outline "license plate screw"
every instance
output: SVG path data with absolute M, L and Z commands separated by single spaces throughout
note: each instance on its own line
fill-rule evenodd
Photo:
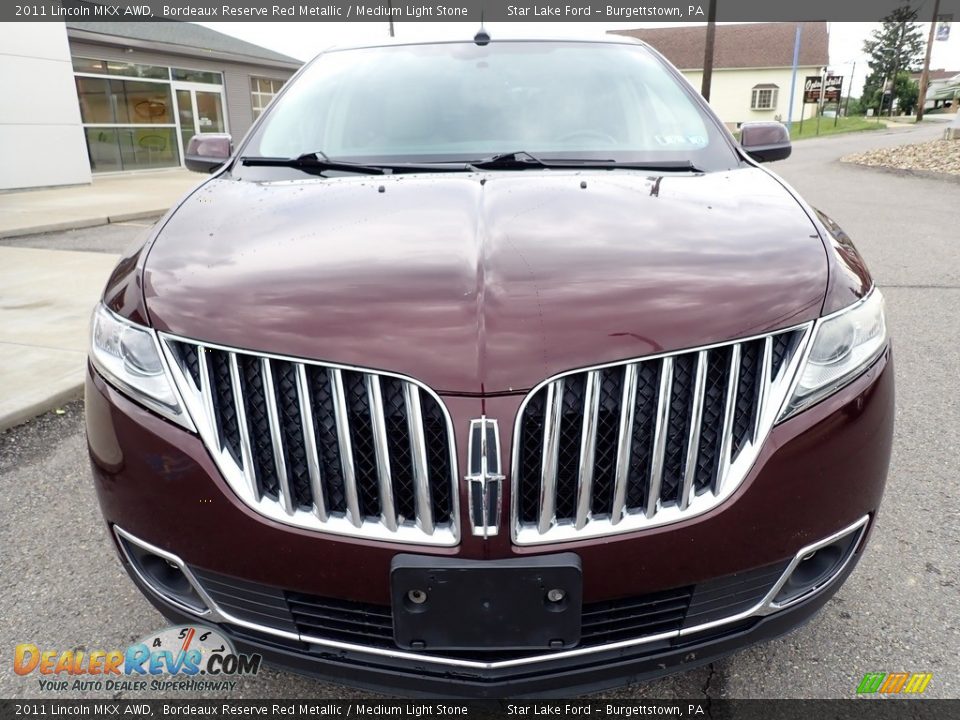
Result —
M 564 590 L 557 588 L 553 588 L 548 591 L 547 596 L 548 601 L 555 603 L 557 603 L 563 600 L 566 594 Z
M 410 590 L 407 594 L 408 599 L 415 604 L 422 604 L 426 602 L 427 598 L 427 594 L 425 591 L 418 589 L 413 589 L 415 590 Z

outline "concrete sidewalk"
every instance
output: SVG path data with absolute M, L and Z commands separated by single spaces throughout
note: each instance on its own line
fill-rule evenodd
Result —
M 161 215 L 189 190 L 203 180 L 206 176 L 179 169 L 146 173 L 122 174 L 95 178 L 90 185 L 7 192 L 0 193 L 0 238 L 101 225 L 114 222 Z
M 0 371 L 0 430 L 19 424 L 81 393 L 88 339 L 90 315 L 118 258 L 111 254 L 4 247 L 0 247 Z

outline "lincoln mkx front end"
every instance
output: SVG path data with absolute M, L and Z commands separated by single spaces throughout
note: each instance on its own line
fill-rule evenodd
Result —
M 172 621 L 210 625 L 269 662 L 349 684 L 412 694 L 487 697 L 565 695 L 683 670 L 793 629 L 828 602 L 861 556 L 880 503 L 888 465 L 893 422 L 893 366 L 881 295 L 848 237 L 756 162 L 785 156 L 767 122 L 764 145 L 738 144 L 675 70 L 642 43 L 612 41 L 413 44 L 325 53 L 300 72 L 215 173 L 184 198 L 118 266 L 94 315 L 86 394 L 87 427 L 94 480 L 106 522 L 128 573 L 151 602 Z

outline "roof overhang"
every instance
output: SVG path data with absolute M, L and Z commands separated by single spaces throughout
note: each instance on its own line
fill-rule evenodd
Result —
M 713 72 L 750 71 L 760 71 L 781 70 L 792 71 L 793 66 L 771 66 L 749 67 L 722 67 L 714 66 Z M 820 71 L 825 65 L 799 65 L 797 71 L 812 70 Z M 703 72 L 703 67 L 692 67 L 690 68 L 677 68 L 682 72 Z
M 93 32 L 86 30 L 74 29 L 67 27 L 68 39 L 106 46 L 128 48 L 153 51 L 190 58 L 198 58 L 295 71 L 301 67 L 302 63 L 288 62 L 248 55 L 214 50 L 207 50 L 169 43 L 131 38 Z

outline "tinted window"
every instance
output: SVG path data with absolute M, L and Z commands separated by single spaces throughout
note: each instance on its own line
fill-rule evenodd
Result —
M 356 160 L 440 160 L 479 159 L 499 153 L 523 150 L 549 158 L 585 158 L 628 160 L 689 160 L 706 169 L 728 168 L 738 162 L 720 130 L 695 102 L 691 89 L 678 81 L 656 57 L 640 46 L 598 43 L 501 42 L 480 47 L 472 43 L 429 44 L 330 52 L 315 60 L 275 103 L 241 155 L 292 157 L 321 150 L 331 157 Z

